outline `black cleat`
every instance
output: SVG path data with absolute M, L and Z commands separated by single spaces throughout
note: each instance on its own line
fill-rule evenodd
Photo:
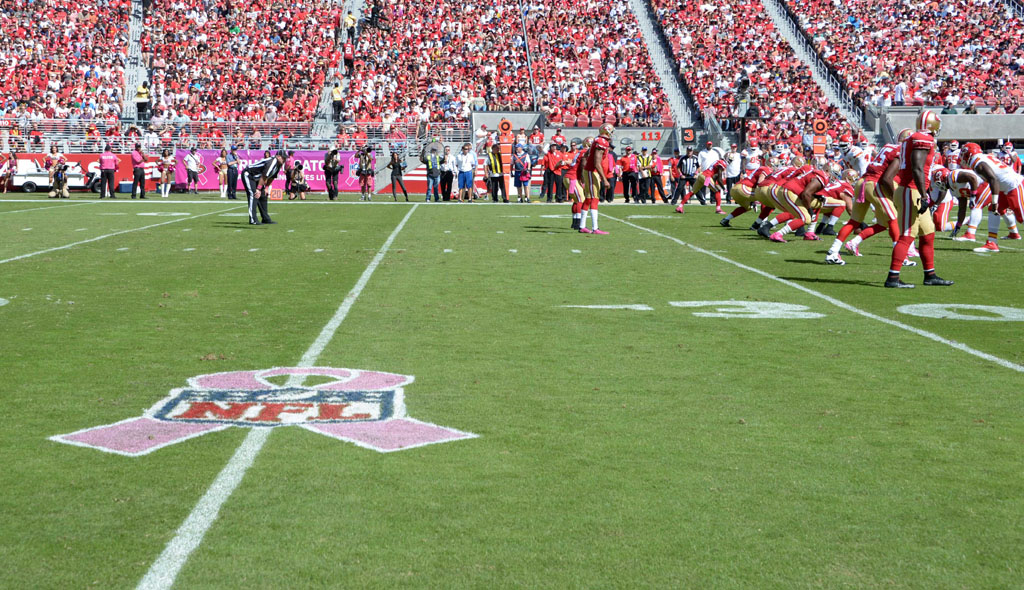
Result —
M 819 235 L 833 236 L 837 235 L 833 226 L 825 224 L 821 231 L 816 233 Z
M 772 226 L 768 223 L 763 223 L 757 230 L 758 234 L 766 239 L 770 238 L 772 231 Z
M 805 226 L 802 226 L 794 232 L 794 236 L 799 237 L 803 237 L 807 234 Z
M 900 280 L 898 276 L 887 278 L 884 284 L 885 288 L 914 288 L 916 285 L 905 283 Z
M 720 226 L 725 227 L 731 227 L 729 219 L 723 218 L 720 221 Z
M 757 231 L 760 227 L 762 224 L 756 221 L 748 228 L 753 231 Z
M 941 278 L 936 275 L 932 275 L 925 278 L 923 284 L 929 286 L 950 286 L 954 284 L 954 281 L 946 280 Z
M 819 222 L 815 227 L 815 229 L 813 233 L 818 234 L 822 234 L 825 226 L 825 222 Z

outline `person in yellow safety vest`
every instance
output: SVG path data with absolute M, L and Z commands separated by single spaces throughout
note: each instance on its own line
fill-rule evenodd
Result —
M 439 155 L 437 150 L 430 150 L 428 154 L 423 159 L 427 168 L 427 181 L 426 202 L 430 202 L 431 198 L 431 193 L 433 193 L 434 201 L 439 203 L 440 199 L 439 188 L 441 177 L 441 165 L 443 162 L 443 157 Z
M 487 162 L 488 181 L 493 202 L 498 202 L 498 193 L 500 190 L 504 204 L 509 202 L 505 183 L 504 172 L 501 153 L 499 144 L 495 144 L 488 155 Z
M 651 195 L 651 168 L 653 164 L 653 160 L 648 151 L 648 147 L 643 147 L 641 153 L 638 157 L 639 177 L 639 199 L 640 203 L 646 203 L 648 196 L 653 200 L 653 195 Z
M 331 92 L 332 102 L 333 116 L 332 118 L 333 122 L 339 122 L 340 120 L 343 107 L 343 94 L 339 82 L 335 82 Z

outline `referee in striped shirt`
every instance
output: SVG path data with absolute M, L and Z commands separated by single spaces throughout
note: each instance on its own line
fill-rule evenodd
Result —
M 270 217 L 267 209 L 268 193 L 271 184 L 284 165 L 288 154 L 282 150 L 271 157 L 260 160 L 246 167 L 242 173 L 242 182 L 246 192 L 250 225 L 261 225 L 261 221 L 257 217 L 257 213 L 262 220 L 262 224 L 274 224 Z
M 677 184 L 675 192 L 672 197 L 672 204 L 675 204 L 677 200 L 681 196 L 685 196 L 690 189 L 694 184 L 698 166 L 698 160 L 697 156 L 693 154 L 693 147 L 686 147 L 686 155 L 679 159 L 678 166 L 681 176 Z

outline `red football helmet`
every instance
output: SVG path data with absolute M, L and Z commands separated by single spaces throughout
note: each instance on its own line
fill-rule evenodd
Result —
M 941 127 L 941 119 L 938 114 L 933 111 L 925 110 L 918 115 L 916 128 L 920 132 L 925 132 L 933 135 L 937 135 Z
M 1014 150 L 1014 146 L 1013 145 L 1010 141 L 1006 141 L 1002 146 L 1002 151 L 1006 153 L 1012 152 Z
M 838 141 L 839 147 L 843 149 L 848 148 L 852 144 L 853 140 L 851 134 L 847 133 L 841 136 Z
M 931 170 L 931 183 L 944 190 L 948 188 L 947 180 L 949 179 L 950 170 L 944 166 L 940 165 L 934 165 Z
M 976 155 L 983 153 L 982 150 L 978 144 L 971 142 L 969 142 L 964 144 L 962 148 L 961 147 L 960 158 L 961 164 L 966 167 L 970 167 L 970 160 Z

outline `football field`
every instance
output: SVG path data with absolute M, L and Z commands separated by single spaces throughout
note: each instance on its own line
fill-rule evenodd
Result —
M 723 229 L 711 207 L 688 207 L 684 216 L 663 205 L 601 206 L 601 236 L 571 232 L 568 205 L 271 202 L 275 226 L 248 226 L 244 204 L 211 198 L 135 201 L 49 200 L 10 195 L 0 202 L 0 457 L 5 470 L 0 480 L 1 588 L 894 588 L 1020 588 L 1024 573 L 1024 244 L 1001 241 L 998 255 L 979 254 L 942 234 L 936 238 L 937 271 L 954 287 L 923 287 L 920 266 L 903 270 L 916 289 L 883 289 L 891 242 L 878 235 L 842 268 L 823 264 L 829 241 L 770 243 L 748 230 L 753 213 Z

